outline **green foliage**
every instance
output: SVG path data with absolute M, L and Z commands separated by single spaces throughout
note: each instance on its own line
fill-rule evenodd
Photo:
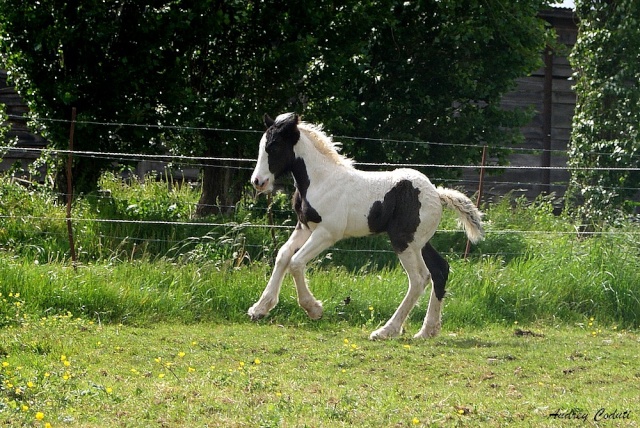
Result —
M 55 195 L 43 186 L 26 187 L 15 182 L 12 177 L 0 176 L 0 183 L 0 245 L 1 249 L 13 251 L 18 250 L 19 254 L 31 258 L 38 259 L 44 262 L 54 260 L 65 259 L 68 255 L 69 244 L 59 238 L 66 234 L 65 215 L 64 207 L 60 206 Z
M 97 200 L 96 209 L 104 218 L 159 221 L 188 221 L 192 218 L 194 213 L 193 208 L 195 200 L 193 191 L 188 184 L 174 182 L 171 177 L 162 176 L 158 174 L 152 174 L 140 179 L 134 175 L 130 180 L 125 181 L 114 173 L 107 172 L 101 176 L 98 185 L 101 192 Z
M 8 117 L 6 113 L 4 104 L 0 104 L 0 140 L 3 142 L 2 146 L 5 147 L 13 145 L 15 141 L 7 141 L 6 135 L 10 128 L 10 125 L 8 121 Z M 5 153 L 3 149 L 0 149 L 0 160 L 4 155 Z
M 552 235 L 543 232 L 526 241 L 527 253 L 517 257 L 486 256 L 465 261 L 458 257 L 449 257 L 451 271 L 443 321 L 449 328 L 547 320 L 570 323 L 592 315 L 602 322 L 628 327 L 638 327 L 640 296 L 637 289 L 640 269 L 638 258 L 637 228 L 579 241 L 574 235 Z M 136 260 L 118 263 L 108 260 L 82 265 L 76 273 L 65 263 L 39 264 L 24 258 L 13 258 L 3 254 L 0 269 L 0 294 L 20 293 L 20 299 L 29 302 L 30 312 L 35 314 L 72 312 L 107 322 L 143 325 L 154 322 L 243 321 L 247 309 L 261 293 L 272 269 L 272 264 L 256 262 L 240 267 L 235 262 L 235 256 L 229 254 L 229 263 L 220 264 L 216 258 Z M 391 316 L 406 291 L 407 279 L 401 267 L 375 269 L 371 267 L 354 272 L 333 264 L 322 267 L 313 266 L 308 275 L 314 294 L 324 302 L 325 315 L 320 325 L 343 322 L 353 325 L 382 323 Z M 298 307 L 293 282 L 287 276 L 279 303 L 269 317 L 271 323 L 307 322 L 306 314 Z M 426 309 L 426 299 L 411 313 L 410 322 L 420 324 Z M 5 311 L 10 320 L 15 320 L 13 313 Z
M 554 319 L 566 321 L 576 321 L 585 316 L 591 315 L 629 326 L 636 326 L 634 319 L 640 313 L 639 296 L 629 276 L 640 267 L 635 257 L 638 247 L 633 234 L 606 235 L 578 242 L 574 235 L 555 236 L 551 239 L 547 234 L 541 233 L 528 243 L 527 254 L 508 261 L 501 258 L 488 257 L 478 264 L 459 266 L 450 283 L 451 297 L 445 313 L 446 319 L 455 324 L 474 324 L 478 325 L 503 320 L 508 322 L 521 321 L 530 322 L 537 319 Z M 461 284 L 473 277 L 476 284 L 472 287 Z M 473 311 L 479 307 L 483 307 L 483 311 Z
M 290 230 L 280 228 L 273 231 L 266 227 L 271 222 L 279 226 L 295 226 L 288 196 L 281 194 L 275 196 L 271 210 L 274 214 L 270 220 L 266 213 L 265 197 L 257 200 L 247 198 L 238 204 L 233 216 L 221 216 L 192 220 L 200 189 L 153 174 L 143 178 L 133 177 L 125 181 L 112 173 L 105 173 L 99 180 L 99 191 L 76 198 L 72 208 L 72 221 L 79 262 L 89 262 L 98 260 L 123 261 L 164 258 L 193 262 L 214 261 L 220 264 L 241 265 L 250 261 L 275 257 L 275 253 L 288 237 Z M 48 186 L 35 184 L 19 185 L 11 176 L 0 176 L 0 248 L 41 263 L 70 259 L 69 241 L 66 224 L 66 208 Z
M 67 148 L 71 107 L 77 107 L 79 121 L 121 122 L 149 124 L 158 123 L 157 109 L 164 104 L 163 99 L 178 96 L 170 87 L 177 79 L 179 70 L 170 66 L 182 53 L 169 48 L 173 29 L 172 20 L 162 7 L 155 8 L 132 2 L 91 1 L 76 4 L 55 0 L 50 0 L 32 4 L 13 5 L 9 2 L 0 2 L 0 26 L 3 37 L 1 48 L 3 66 L 7 68 L 9 77 L 28 104 L 34 119 L 34 128 L 45 137 L 53 148 Z M 149 144 L 149 135 L 144 128 L 127 127 L 89 126 L 79 123 L 75 130 L 76 141 L 75 148 L 80 150 L 129 151 L 135 146 L 135 151 L 152 152 L 157 151 L 157 144 Z M 98 158 L 83 158 L 76 161 L 75 182 L 81 191 L 94 187 L 101 170 L 109 162 Z
M 319 82 L 332 82 L 332 86 L 344 88 L 327 99 L 319 96 L 310 96 L 309 116 L 326 124 L 334 133 L 395 140 L 426 141 L 437 144 L 400 144 L 393 141 L 372 144 L 345 140 L 347 151 L 360 161 L 381 162 L 479 163 L 482 151 L 438 145 L 437 143 L 470 144 L 504 146 L 521 140 L 518 128 L 529 120 L 524 111 L 506 111 L 500 107 L 500 97 L 513 87 L 515 79 L 529 74 L 540 65 L 540 52 L 549 39 L 542 22 L 535 16 L 546 2 L 538 1 L 514 2 L 487 1 L 400 2 L 388 1 L 377 4 L 376 19 L 361 26 L 348 28 L 349 38 L 354 31 L 362 30 L 368 36 L 368 46 L 360 53 L 343 59 L 354 63 L 349 67 L 331 56 L 326 68 L 317 67 L 308 75 Z M 441 175 L 456 175 L 455 170 L 429 172 Z M 503 160 L 506 152 L 493 149 L 496 156 Z
M 87 195 L 75 201 L 72 210 L 76 247 L 80 260 L 136 258 L 146 249 L 152 254 L 167 252 L 172 240 L 180 239 L 176 229 L 161 223 L 188 217 L 197 196 L 194 191 L 186 188 L 172 187 L 149 176 L 141 183 L 135 180 L 126 186 L 112 174 L 106 174 L 101 180 L 104 192 Z M 11 177 L 3 176 L 0 180 L 0 197 L 3 203 L 0 207 L 0 246 L 24 257 L 44 263 L 54 260 L 61 260 L 70 258 L 65 208 L 48 186 L 33 184 L 27 186 L 16 183 Z M 147 221 L 160 221 L 159 225 L 140 223 L 141 218 Z M 189 228 L 184 228 L 185 237 L 191 236 Z M 113 220 L 104 223 L 103 219 Z
M 549 38 L 542 21 L 535 16 L 547 0 L 531 0 L 515 2 L 483 1 L 404 2 L 395 0 L 351 1 L 336 6 L 334 1 L 306 1 L 254 3 L 241 1 L 209 2 L 161 1 L 148 6 L 137 2 L 91 1 L 76 5 L 60 0 L 44 0 L 36 4 L 0 2 L 1 49 L 3 62 L 17 88 L 29 103 L 38 128 L 56 148 L 65 148 L 68 142 L 70 109 L 77 106 L 76 149 L 112 152 L 155 152 L 168 149 L 175 153 L 238 157 L 256 153 L 256 134 L 206 131 L 202 128 L 260 129 L 262 114 L 296 110 L 309 120 L 323 122 L 333 134 L 349 134 L 365 137 L 503 146 L 520 139 L 518 130 L 527 114 L 502 110 L 499 97 L 512 87 L 515 78 L 526 75 L 539 66 L 539 52 Z M 349 153 L 360 160 L 453 163 L 478 162 L 481 152 L 427 144 L 378 143 L 363 145 L 356 141 L 345 141 Z M 96 158 L 78 158 L 73 176 L 81 192 L 92 189 L 108 160 Z M 206 170 L 203 196 L 211 204 L 227 190 L 214 187 L 217 170 Z M 105 126 L 87 122 L 158 125 L 162 128 L 141 126 Z M 245 177 L 230 177 L 234 190 Z
M 635 192 L 634 186 L 640 179 L 640 171 L 614 170 L 606 168 L 640 168 L 640 85 L 640 64 L 636 55 L 640 49 L 640 27 L 636 24 L 640 11 L 640 3 L 634 0 L 624 0 L 619 2 L 599 1 L 577 1 L 577 9 L 580 19 L 580 29 L 577 43 L 571 55 L 571 60 L 577 76 L 576 91 L 578 96 L 573 126 L 569 165 L 576 168 L 572 172 L 571 187 L 568 193 L 577 202 L 582 204 L 577 211 L 589 227 L 600 226 L 611 221 L 621 212 L 629 211 L 632 206 L 629 201 Z

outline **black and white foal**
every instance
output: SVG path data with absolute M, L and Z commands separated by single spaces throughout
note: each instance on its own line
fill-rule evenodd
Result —
M 296 188 L 293 203 L 298 219 L 296 229 L 278 253 L 272 275 L 261 297 L 247 312 L 254 321 L 266 316 L 277 303 L 283 277 L 287 270 L 292 274 L 296 286 L 299 304 L 313 320 L 320 318 L 323 310 L 321 302 L 315 299 L 307 286 L 304 275 L 306 264 L 337 241 L 347 237 L 357 237 L 386 232 L 409 278 L 409 289 L 402 302 L 388 322 L 370 335 L 371 339 L 389 338 L 400 334 L 403 323 L 430 281 L 433 283 L 428 309 L 422 327 L 415 337 L 424 338 L 437 335 L 441 327 L 441 306 L 450 266 L 429 243 L 441 219 L 443 203 L 454 209 L 470 240 L 476 242 L 483 237 L 481 214 L 470 200 L 460 192 L 450 189 L 437 188 L 420 172 L 410 169 L 399 169 L 388 172 L 368 172 L 355 169 L 350 160 L 339 154 L 337 146 L 319 127 L 299 121 L 299 117 L 291 112 L 277 117 L 275 121 L 265 115 L 265 124 L 268 128 L 260 142 L 258 161 L 251 179 L 253 186 L 260 192 L 271 192 L 275 179 L 286 173 L 293 173 Z

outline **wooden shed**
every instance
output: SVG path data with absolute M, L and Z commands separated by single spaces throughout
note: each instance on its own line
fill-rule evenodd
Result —
M 28 164 L 38 157 L 40 152 L 24 150 L 33 148 L 38 149 L 42 149 L 46 147 L 46 140 L 40 136 L 31 133 L 27 126 L 27 120 L 22 118 L 28 111 L 28 107 L 17 93 L 14 87 L 7 84 L 7 72 L 4 70 L 0 70 L 0 103 L 5 105 L 6 114 L 10 116 L 9 122 L 11 127 L 7 135 L 7 139 L 12 142 L 17 139 L 17 143 L 16 148 L 11 150 L 4 156 L 0 158 L 0 170 L 6 170 L 19 161 L 26 170 Z M 6 142 L 0 142 L 3 146 Z
M 502 103 L 506 108 L 524 108 L 533 106 L 535 114 L 531 122 L 521 129 L 525 139 L 523 146 L 516 147 L 509 159 L 510 168 L 506 168 L 503 173 L 485 175 L 483 196 L 483 200 L 490 200 L 497 196 L 501 196 L 511 191 L 517 196 L 522 195 L 532 199 L 541 194 L 554 192 L 559 196 L 564 195 L 569 179 L 569 174 L 566 168 L 567 157 L 566 153 L 570 140 L 576 97 L 571 79 L 573 72 L 567 57 L 576 42 L 578 33 L 577 18 L 573 10 L 562 8 L 554 8 L 540 12 L 540 16 L 548 22 L 556 30 L 558 41 L 565 47 L 562 52 L 555 52 L 548 48 L 542 55 L 544 66 L 534 72 L 530 76 L 519 78 L 515 89 L 504 96 Z M 463 185 L 470 193 L 478 189 L 478 171 L 467 170 L 463 176 Z M 489 151 L 487 164 L 491 164 L 491 155 Z

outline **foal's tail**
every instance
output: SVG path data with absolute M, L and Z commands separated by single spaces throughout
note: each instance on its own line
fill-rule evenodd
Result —
M 437 190 L 441 201 L 451 208 L 455 210 L 469 240 L 475 243 L 482 239 L 484 235 L 482 223 L 482 213 L 478 210 L 470 199 L 460 192 L 452 189 L 438 187 Z

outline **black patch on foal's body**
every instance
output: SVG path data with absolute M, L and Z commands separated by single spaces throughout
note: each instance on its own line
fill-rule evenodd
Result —
M 421 205 L 419 198 L 419 192 L 408 179 L 397 183 L 385 196 L 383 201 L 376 201 L 370 209 L 368 217 L 368 224 L 372 233 L 387 232 L 394 250 L 398 253 L 404 251 L 413 240 L 420 221 L 419 216 Z M 429 242 L 421 250 L 422 256 L 431 275 L 435 294 L 438 300 L 442 300 L 445 294 L 445 286 L 449 272 L 449 264 L 433 247 Z
M 449 263 L 434 249 L 430 243 L 427 243 L 422 250 L 422 255 L 426 265 L 431 275 L 435 294 L 438 300 L 442 300 L 445 294 L 445 285 L 448 278 L 449 270 Z
M 419 189 L 415 188 L 410 180 L 402 180 L 397 183 L 384 197 L 383 201 L 378 201 L 374 202 L 370 209 L 367 217 L 369 229 L 372 233 L 379 233 L 386 232 L 390 239 L 393 250 L 399 253 L 407 249 L 409 243 L 413 241 L 415 233 L 420 222 L 419 213 L 421 205 L 419 198 Z
M 296 189 L 293 198 L 293 207 L 300 222 L 306 226 L 309 222 L 320 223 L 322 219 L 318 212 L 312 207 L 306 197 L 307 191 L 310 184 L 310 180 L 307 172 L 305 163 L 302 158 L 296 158 L 293 164 L 292 171 L 294 177 Z

